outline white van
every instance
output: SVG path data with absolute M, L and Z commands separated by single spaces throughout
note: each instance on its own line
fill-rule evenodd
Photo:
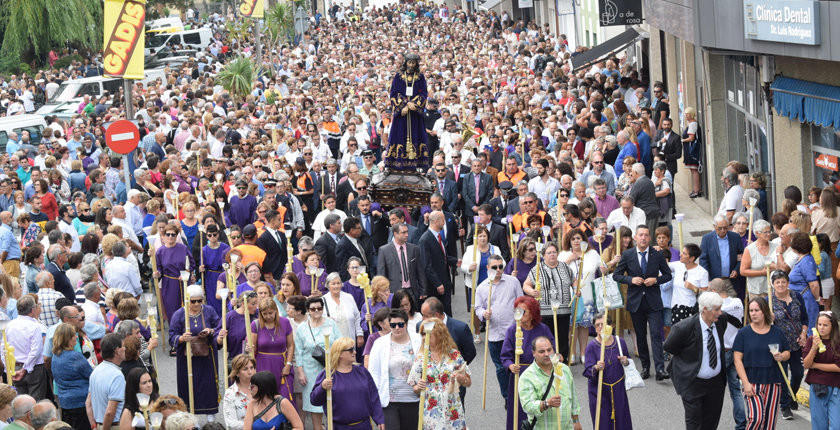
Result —
M 43 115 L 51 112 L 50 107 L 60 103 L 70 101 L 88 95 L 94 97 L 102 95 L 105 90 L 110 94 L 117 94 L 123 85 L 123 78 L 110 78 L 102 76 L 93 77 L 69 80 L 62 82 L 47 104 L 36 112 Z M 145 78 L 139 81 L 145 85 L 159 78 L 163 79 L 165 74 L 163 69 L 152 69 L 145 71 Z
M 0 152 L 5 153 L 8 140 L 11 132 L 15 132 L 19 136 L 23 130 L 29 131 L 30 135 L 30 142 L 36 145 L 41 142 L 43 134 L 47 124 L 43 116 L 35 114 L 26 114 L 24 115 L 18 115 L 0 118 Z
M 212 30 L 209 28 L 197 28 L 199 29 L 189 30 L 171 33 L 147 33 L 145 39 L 145 53 L 146 57 L 150 56 L 152 51 L 157 51 L 165 46 L 172 44 L 180 45 L 186 48 L 196 49 L 200 51 L 210 46 L 212 39 Z
M 179 15 L 171 15 L 173 16 L 158 19 L 146 24 L 146 29 L 147 37 L 153 34 L 160 33 L 168 33 L 184 31 L 184 25 Z

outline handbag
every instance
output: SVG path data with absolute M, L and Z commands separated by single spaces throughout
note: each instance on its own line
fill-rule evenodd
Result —
M 624 300 L 618 283 L 610 275 L 606 275 L 594 280 L 594 292 L 596 303 L 596 308 L 601 311 L 609 309 L 610 310 L 624 308 Z M 604 299 L 605 294 L 606 296 L 606 304 L 605 306 Z M 606 287 L 606 293 L 603 291 Z
M 632 359 L 628 357 L 628 365 L 623 365 L 625 377 L 625 388 L 627 392 L 634 388 L 644 388 L 645 383 L 635 365 L 635 363 Z M 620 339 L 616 335 L 615 340 L 617 343 L 619 351 L 619 356 L 623 356 Z
M 206 357 L 210 355 L 210 347 L 206 338 L 201 338 L 196 336 L 190 342 L 192 351 L 191 352 L 192 356 L 197 357 Z M 206 327 L 206 324 L 204 322 L 204 315 L 202 310 L 201 316 L 202 320 L 202 326 Z M 189 324 L 189 317 L 188 315 L 186 323 Z
M 325 361 L 326 357 L 324 348 L 317 344 L 309 321 L 306 322 L 309 327 L 310 333 L 312 337 L 313 341 L 315 345 L 313 350 L 311 354 L 312 358 L 316 360 L 322 367 L 325 367 Z
M 285 416 L 282 412 L 280 407 L 280 403 L 284 397 L 278 396 L 265 408 L 258 414 L 254 417 L 254 421 L 258 420 L 269 411 L 272 407 L 276 407 L 278 414 Z M 275 430 L 293 430 L 291 423 L 287 420 L 280 425 L 278 429 L 275 426 Z
M 521 420 L 518 427 L 518 430 L 533 430 L 536 423 L 537 419 L 536 417 L 530 420 L 525 419 Z M 546 389 L 541 398 L 541 402 L 545 400 L 552 387 L 554 376 L 554 372 L 551 372 L 550 378 L 547 385 Z M 519 407 L 517 405 L 513 407 Z

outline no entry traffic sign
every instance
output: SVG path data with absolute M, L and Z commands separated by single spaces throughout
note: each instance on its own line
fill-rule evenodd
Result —
M 105 133 L 105 138 L 107 146 L 112 150 L 123 155 L 131 153 L 138 145 L 140 136 L 138 127 L 130 121 L 126 120 L 120 120 L 111 124 L 107 129 Z

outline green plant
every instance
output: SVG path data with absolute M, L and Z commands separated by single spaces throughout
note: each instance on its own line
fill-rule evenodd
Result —
M 235 102 L 241 102 L 251 92 L 252 84 L 257 78 L 259 74 L 259 70 L 252 60 L 243 56 L 239 56 L 225 65 L 219 73 L 216 78 L 224 89 L 228 91 Z
M 294 16 L 295 6 L 285 2 L 276 4 L 266 11 L 265 19 L 266 29 L 265 33 L 268 37 L 270 47 L 274 47 L 282 41 L 291 41 L 294 37 Z
M 5 56 L 13 54 L 19 55 L 21 60 L 28 61 L 34 59 L 41 61 L 49 50 L 65 46 L 68 42 L 85 50 L 100 50 L 102 46 L 103 29 L 102 4 L 100 0 L 64 0 L 59 2 L 50 0 L 2 0 L 0 4 L 0 20 L 6 21 L 0 55 Z
M 83 58 L 77 54 L 73 54 L 71 55 L 65 56 L 58 59 L 54 64 L 54 68 L 59 69 L 65 68 L 69 66 L 73 62 L 83 62 Z
M 13 74 L 20 74 L 20 56 L 16 54 L 12 54 L 7 56 L 0 56 L 0 75 L 7 76 Z

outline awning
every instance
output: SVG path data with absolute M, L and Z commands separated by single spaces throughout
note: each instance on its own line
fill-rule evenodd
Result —
M 571 57 L 574 72 L 581 70 L 601 61 L 621 51 L 631 44 L 648 37 L 647 33 L 641 33 L 633 27 L 624 32 L 588 50 Z
M 840 87 L 822 84 L 785 77 L 777 77 L 770 87 L 773 92 L 773 104 L 779 115 L 786 116 L 793 120 L 812 123 L 819 126 L 840 128 Z

